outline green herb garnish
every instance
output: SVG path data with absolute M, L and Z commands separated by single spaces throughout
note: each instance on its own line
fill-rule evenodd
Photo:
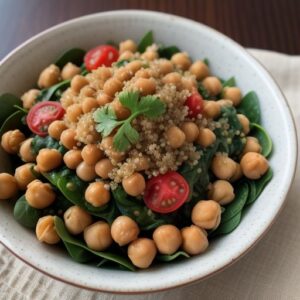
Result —
M 131 115 L 125 120 L 119 120 L 118 121 L 113 109 L 109 106 L 104 107 L 96 110 L 93 116 L 95 121 L 97 123 L 96 130 L 101 133 L 103 137 L 109 136 L 115 128 L 119 127 L 113 141 L 114 148 L 118 151 L 126 151 L 129 146 L 136 143 L 139 139 L 139 133 L 132 127 L 131 122 L 140 115 L 142 115 L 150 119 L 156 118 L 162 115 L 165 111 L 165 105 L 158 97 L 149 95 L 140 98 L 139 93 L 137 92 L 123 92 L 119 95 L 119 99 L 122 105 L 131 111 Z

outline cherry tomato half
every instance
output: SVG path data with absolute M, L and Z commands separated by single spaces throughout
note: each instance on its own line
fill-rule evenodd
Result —
M 91 71 L 91 70 L 96 69 L 101 66 L 103 66 L 110 67 L 113 62 L 117 61 L 119 54 L 117 49 L 110 45 L 100 45 L 88 51 L 84 58 L 84 62 L 87 69 Z
M 144 201 L 147 207 L 156 212 L 161 213 L 168 213 L 172 212 L 176 210 L 184 204 L 188 198 L 190 190 L 187 181 L 178 173 L 174 171 L 171 171 L 163 175 L 159 175 L 150 179 L 147 183 L 144 196 Z
M 29 112 L 26 119 L 28 126 L 32 132 L 40 136 L 46 136 L 48 132 L 48 128 L 51 123 L 56 120 L 62 119 L 65 113 L 65 111 L 62 107 L 60 103 L 52 101 L 44 101 L 40 102 L 32 107 Z
M 189 109 L 188 116 L 196 118 L 198 114 L 199 114 L 202 112 L 203 108 L 203 99 L 199 93 L 195 91 L 186 99 L 185 104 Z

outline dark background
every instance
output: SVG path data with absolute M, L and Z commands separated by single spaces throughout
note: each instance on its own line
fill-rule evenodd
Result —
M 49 27 L 69 19 L 83 15 L 103 11 L 121 9 L 141 9 L 154 10 L 171 13 L 189 18 L 206 24 L 224 33 L 246 47 L 262 48 L 292 54 L 300 54 L 300 0 L 174 0 L 0 0 L 0 59 L 23 41 Z

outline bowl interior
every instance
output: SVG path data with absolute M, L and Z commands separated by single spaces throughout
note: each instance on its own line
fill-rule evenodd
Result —
M 12 206 L 2 201 L 0 209 L 0 240 L 18 256 L 30 264 L 52 276 L 76 285 L 98 290 L 118 292 L 138 292 L 160 290 L 187 283 L 207 276 L 229 264 L 243 254 L 262 235 L 272 222 L 283 203 L 294 173 L 296 154 L 295 132 L 287 105 L 279 89 L 264 69 L 242 48 L 225 36 L 203 25 L 178 17 L 159 13 L 140 11 L 117 11 L 92 15 L 73 20 L 48 30 L 27 42 L 12 53 L 0 64 L 0 93 L 9 92 L 19 95 L 36 84 L 39 72 L 56 59 L 63 51 L 73 47 L 79 47 L 87 49 L 110 40 L 119 41 L 129 38 L 138 41 L 146 31 L 153 30 L 156 41 L 168 45 L 176 45 L 190 54 L 193 59 L 208 57 L 212 73 L 226 79 L 234 75 L 238 85 L 244 93 L 254 89 L 259 96 L 264 125 L 274 141 L 274 151 L 270 162 L 274 172 L 274 177 L 257 201 L 249 210 L 236 230 L 232 233 L 214 241 L 204 255 L 176 263 L 154 267 L 148 270 L 134 273 L 105 269 L 98 269 L 94 267 L 75 263 L 63 252 L 51 247 L 38 243 L 33 233 L 20 226 L 12 217 Z M 5 169 L 5 154 L 0 152 L 0 169 Z

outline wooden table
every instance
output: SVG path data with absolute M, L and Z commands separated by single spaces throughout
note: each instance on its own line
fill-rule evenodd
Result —
M 300 0 L 294 0 L 68 0 L 0 0 L 0 59 L 4 57 L 8 52 L 27 39 L 49 27 L 69 19 L 87 14 L 103 11 L 121 9 L 141 9 L 154 10 L 171 13 L 193 19 L 208 25 L 226 34 L 244 46 L 267 49 L 292 54 L 300 54 Z

